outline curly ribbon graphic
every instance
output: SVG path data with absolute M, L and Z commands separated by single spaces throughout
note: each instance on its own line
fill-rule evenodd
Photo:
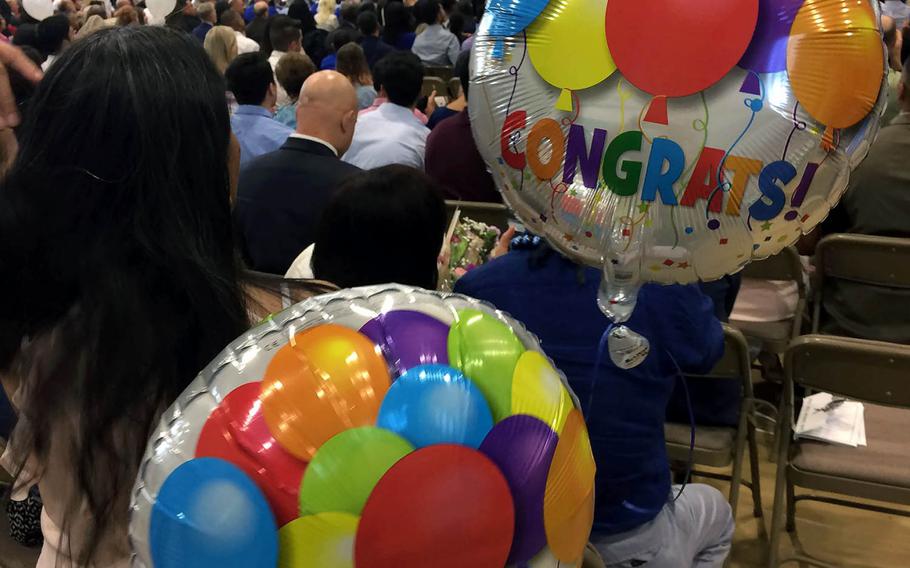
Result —
M 756 116 L 764 108 L 765 96 L 765 89 L 763 84 L 759 75 L 753 71 L 748 71 L 755 76 L 760 88 L 760 98 L 747 98 L 743 100 L 744 104 L 751 112 L 749 119 L 743 130 L 725 153 L 720 163 L 718 170 L 718 185 L 711 193 L 706 203 L 710 204 L 718 191 L 728 192 L 732 186 L 730 182 L 725 180 L 725 165 L 728 158 L 733 150 L 744 137 L 753 124 Z M 709 210 L 706 206 L 705 213 L 706 218 L 710 217 Z

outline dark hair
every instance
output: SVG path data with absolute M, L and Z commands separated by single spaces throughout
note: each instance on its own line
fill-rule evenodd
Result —
M 428 25 L 432 25 L 437 23 L 438 16 L 441 5 L 439 0 L 418 0 L 414 7 L 414 12 L 418 23 L 424 23 Z
M 243 27 L 244 23 L 241 15 L 235 11 L 230 9 L 223 12 L 219 18 L 219 24 L 230 27 L 235 30 L 235 26 L 239 26 Z
M 317 26 L 313 15 L 310 11 L 310 8 L 305 0 L 296 0 L 288 7 L 288 16 L 293 19 L 297 20 L 299 22 L 302 33 L 305 34 L 312 30 L 316 30 Z
M 358 40 L 358 31 L 346 28 L 338 28 L 330 34 L 329 38 L 330 38 L 333 52 L 337 52 L 340 48 L 347 44 Z
M 364 11 L 359 14 L 356 20 L 357 26 L 361 34 L 365 36 L 372 36 L 379 28 L 378 18 L 374 12 Z
M 361 85 L 371 85 L 372 79 L 368 63 L 363 50 L 360 45 L 353 43 L 348 43 L 338 50 L 336 62 L 336 70 L 347 77 L 354 83 Z
M 347 1 L 341 3 L 340 14 L 342 20 L 353 24 L 356 22 L 360 8 L 360 3 L 355 1 L 345 0 Z
M 468 98 L 470 71 L 470 52 L 466 51 L 460 53 L 454 68 L 454 74 L 459 80 L 466 100 Z
M 305 81 L 309 76 L 316 72 L 316 67 L 312 60 L 304 53 L 287 53 L 280 58 L 275 69 L 275 75 L 278 82 L 285 90 L 291 98 L 296 100 Z
M 401 35 L 412 31 L 411 17 L 409 12 L 405 7 L 402 2 L 395 0 L 387 4 L 383 11 L 383 31 L 382 36 L 385 42 L 391 45 L 395 45 Z
M 68 37 L 70 30 L 70 22 L 68 16 L 61 14 L 56 14 L 45 19 L 37 24 L 36 35 L 36 42 L 35 46 L 47 56 L 58 53 L 62 48 L 64 42 Z
M 220 21 L 221 16 L 227 11 L 230 10 L 230 3 L 226 0 L 217 0 L 215 3 L 216 21 Z
M 379 81 L 379 87 L 384 88 L 388 96 L 389 101 L 398 105 L 408 107 L 414 104 L 421 92 L 424 74 L 424 68 L 419 58 L 411 52 L 396 51 L 388 54 L 377 62 L 375 72 Z M 374 84 L 377 79 L 374 76 Z
M 95 565 L 100 542 L 115 534 L 126 545 L 130 493 L 147 440 L 160 414 L 220 350 L 247 327 L 245 300 L 239 285 L 229 200 L 228 150 L 230 129 L 222 79 L 192 36 L 163 27 L 142 26 L 101 30 L 73 44 L 49 70 L 37 88 L 24 120 L 19 153 L 8 176 L 0 184 L 0 270 L 7 276 L 0 281 L 0 369 L 22 380 L 24 397 L 11 446 L 16 459 L 34 458 L 46 466 L 52 449 L 75 493 L 63 511 L 61 530 L 76 565 Z M 65 539 L 78 523 L 79 539 Z
M 288 51 L 290 44 L 295 41 L 302 42 L 302 36 L 300 28 L 300 22 L 284 15 L 276 15 L 270 19 L 268 34 L 272 49 L 284 52 Z
M 238 103 L 242 105 L 259 105 L 263 103 L 267 94 L 269 85 L 274 83 L 273 71 L 266 56 L 261 53 L 247 53 L 239 55 L 230 63 L 225 71 L 225 76 L 228 90 L 233 93 Z
M 394 282 L 435 289 L 438 280 L 437 261 L 447 224 L 445 205 L 438 186 L 422 172 L 403 165 L 391 165 L 360 174 L 347 180 L 324 211 L 317 229 L 312 267 L 317 278 L 330 281 L 343 288 L 356 286 Z M 364 234 L 381 247 L 382 253 L 377 255 L 376 248 L 365 241 Z
M 457 38 L 460 44 L 463 40 L 463 36 L 465 25 L 465 16 L 456 10 L 449 15 L 448 30 Z
M 17 27 L 16 32 L 12 39 L 12 44 L 18 46 L 30 46 L 42 51 L 38 48 L 37 41 L 37 24 L 29 23 L 23 23 Z
M 97 5 L 92 5 L 87 9 L 85 16 L 86 21 L 93 15 L 97 15 L 103 19 L 107 19 L 107 14 L 103 6 Z

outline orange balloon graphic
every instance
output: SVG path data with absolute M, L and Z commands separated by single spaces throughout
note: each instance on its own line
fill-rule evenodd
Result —
M 563 562 L 573 562 L 583 555 L 593 521 L 594 511 L 594 480 L 596 468 L 590 442 L 582 414 L 575 408 L 569 413 L 549 470 L 544 499 L 544 522 L 548 545 L 557 559 Z
M 872 8 L 867 0 L 806 0 L 793 22 L 787 50 L 787 69 L 792 88 L 800 104 L 817 120 L 832 128 L 847 128 L 867 116 L 876 103 L 884 75 L 884 50 L 880 31 Z
M 275 439 L 291 454 L 306 461 L 310 460 L 322 444 L 335 435 L 350 428 L 375 424 L 381 402 L 390 386 L 391 380 L 388 368 L 379 348 L 365 336 L 351 329 L 334 324 L 325 324 L 299 332 L 288 344 L 279 350 L 269 364 L 262 382 L 262 411 L 270 431 Z

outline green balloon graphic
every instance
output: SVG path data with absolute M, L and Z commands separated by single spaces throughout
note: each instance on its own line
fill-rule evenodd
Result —
M 393 432 L 378 427 L 367 426 L 347 430 L 336 435 L 323 444 L 307 467 L 301 485 L 299 496 L 301 516 L 318 514 L 324 512 L 342 512 L 359 516 L 367 499 L 380 478 L 400 459 L 415 449 L 410 443 Z
M 511 415 L 511 397 L 513 374 L 518 360 L 525 350 L 522 344 L 509 327 L 494 317 L 477 310 L 467 309 L 458 311 L 458 319 L 451 327 L 448 338 L 448 350 L 450 365 L 460 370 L 478 386 L 489 404 L 495 423 Z

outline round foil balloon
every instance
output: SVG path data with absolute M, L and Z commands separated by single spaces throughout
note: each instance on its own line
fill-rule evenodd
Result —
M 605 268 L 600 307 L 617 322 L 625 321 L 634 306 L 637 288 L 642 282 L 683 283 L 714 279 L 737 271 L 751 260 L 775 254 L 821 222 L 846 189 L 850 172 L 865 156 L 885 103 L 885 60 L 875 0 L 553 0 L 524 28 L 504 39 L 499 21 L 508 21 L 503 10 L 529 15 L 539 3 L 518 0 L 497 4 L 497 13 L 482 19 L 473 48 L 469 113 L 476 143 L 508 205 L 531 231 L 546 237 L 558 250 L 579 262 Z
M 521 324 L 488 305 L 462 296 L 391 285 L 347 290 L 310 299 L 275 315 L 228 346 L 196 379 L 165 413 L 148 446 L 132 496 L 130 534 L 136 567 L 179 566 L 358 568 L 414 566 L 562 568 L 579 565 L 593 520 L 595 463 L 578 402 L 537 341 Z

